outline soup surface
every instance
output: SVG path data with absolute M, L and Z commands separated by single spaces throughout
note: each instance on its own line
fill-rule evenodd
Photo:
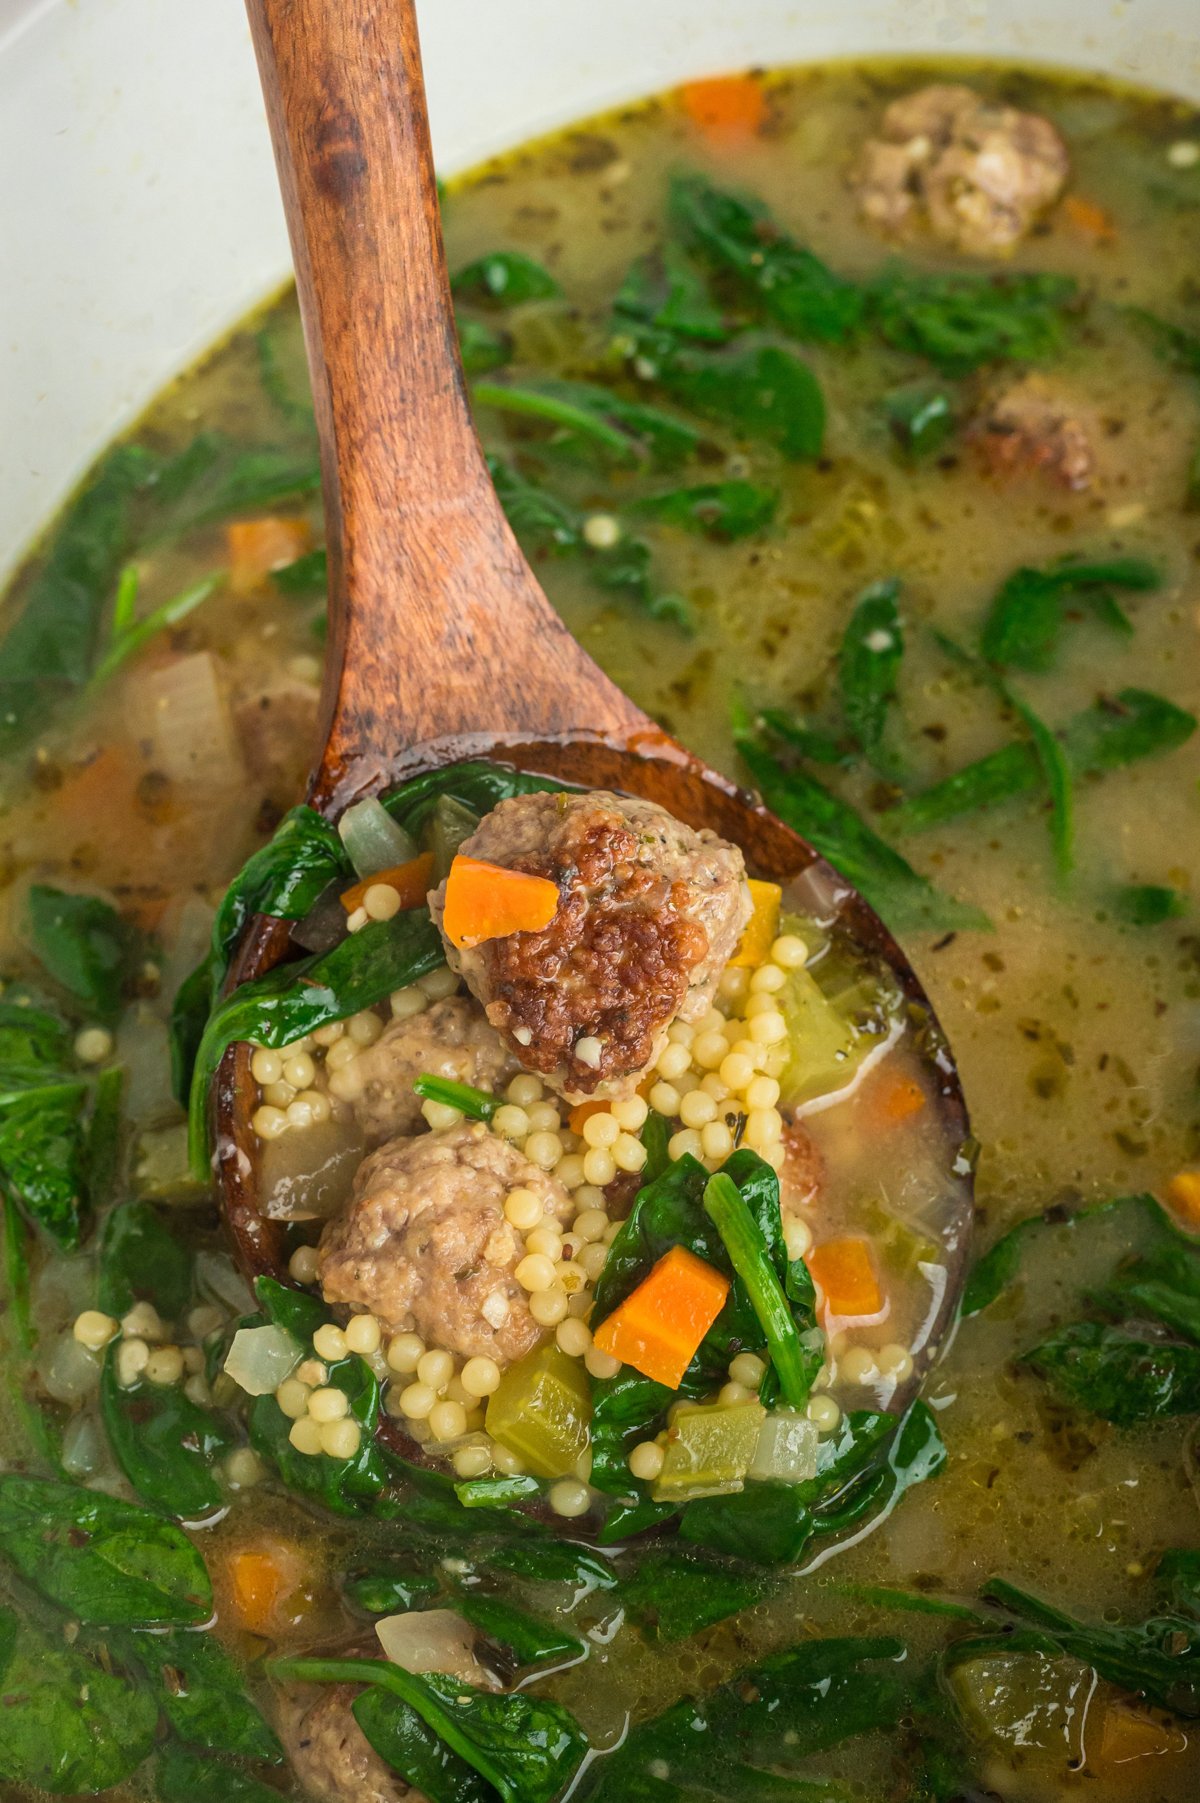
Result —
M 316 453 L 294 297 L 286 296 L 185 377 L 97 467 L 12 589 L 1 647 L 0 1156 L 6 1239 L 0 1458 L 0 1787 L 7 1796 L 384 1798 L 519 1798 L 1195 1798 L 1200 1780 L 1200 1251 L 1200 942 L 1197 938 L 1200 316 L 1192 250 L 1200 201 L 1200 117 L 1173 101 L 1023 70 L 885 63 L 703 82 L 524 149 L 450 186 L 444 226 L 476 416 L 508 514 L 571 631 L 638 703 L 705 758 L 754 787 L 862 892 L 901 940 L 955 1053 L 975 1144 L 940 1130 L 928 1026 L 839 929 L 828 891 L 802 889 L 752 920 L 704 1015 L 636 1067 L 642 1090 L 577 1113 L 586 1085 L 437 1065 L 475 1096 L 431 1090 L 402 1131 L 501 1140 L 574 1198 L 527 1289 L 533 1321 L 591 1391 L 619 1378 L 565 1322 L 599 1328 L 605 1258 L 647 1167 L 693 1158 L 701 1190 L 735 1145 L 788 1195 L 787 1152 L 815 1148 L 824 1177 L 792 1211 L 790 1259 L 836 1241 L 884 1287 L 886 1312 L 818 1264 L 795 1463 L 757 1482 L 726 1451 L 673 1497 L 661 1471 L 689 1430 L 671 1391 L 618 1413 L 608 1451 L 556 1466 L 491 1413 L 481 1356 L 320 1277 L 322 1220 L 340 1216 L 366 1150 L 401 1129 L 361 1115 L 384 1030 L 468 1003 L 442 956 L 278 1032 L 261 995 L 222 1015 L 216 989 L 245 907 L 293 919 L 297 958 L 432 929 L 405 863 L 436 881 L 505 789 L 448 785 L 437 817 L 400 797 L 362 830 L 414 829 L 392 856 L 284 819 L 301 794 L 317 727 L 324 573 Z M 210 1054 L 253 1044 L 268 1215 L 280 1224 L 290 1285 L 250 1294 L 203 1175 Z M 896 1436 L 893 1418 L 943 1277 L 941 1232 L 974 1157 L 978 1263 L 955 1336 Z M 780 1375 L 768 1335 L 685 1400 L 759 1421 Z M 786 989 L 789 1064 L 750 1031 Z

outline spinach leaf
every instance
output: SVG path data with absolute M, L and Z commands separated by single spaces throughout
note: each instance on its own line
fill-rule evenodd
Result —
M 189 1140 L 191 1169 L 200 1182 L 208 1177 L 207 1108 L 210 1088 L 225 1052 L 236 1041 L 247 1040 L 278 1048 L 320 1027 L 367 1008 L 441 964 L 444 956 L 440 938 L 425 910 L 410 910 L 389 921 L 372 922 L 328 952 L 276 968 L 235 990 L 216 1005 L 209 1017 L 197 1053 L 190 1091 Z
M 322 547 L 310 551 L 271 572 L 271 580 L 280 591 L 290 597 L 305 598 L 325 594 L 328 580 L 328 562 L 326 550 Z
M 532 1614 L 503 1599 L 472 1588 L 456 1587 L 455 1610 L 489 1639 L 510 1652 L 518 1669 L 529 1668 L 555 1661 L 575 1660 L 585 1653 L 584 1643 L 572 1632 Z
M 547 447 L 582 454 L 597 452 L 618 463 L 667 469 L 679 466 L 696 450 L 700 435 L 691 424 L 658 408 L 623 398 L 599 384 L 549 377 L 528 378 L 520 384 L 476 383 L 472 391 L 474 402 L 505 412 L 538 419 L 555 429 Z
M 58 1014 L 27 999 L 0 1000 L 0 1082 L 5 1088 L 36 1085 L 45 1079 L 45 1073 L 64 1070 L 72 1061 L 73 1031 Z
M 1196 727 L 1196 717 L 1152 692 L 1127 688 L 1074 716 L 1061 730 L 1062 745 L 1069 770 L 1075 777 L 1099 773 L 1174 750 L 1190 738 Z M 968 765 L 950 777 L 910 797 L 886 815 L 890 830 L 899 834 L 923 831 L 966 813 L 1007 801 L 1037 788 L 1042 768 L 1032 745 L 1010 745 Z
M 533 775 L 500 762 L 470 760 L 440 768 L 413 779 L 383 798 L 384 804 L 399 824 L 417 841 L 421 841 L 427 832 L 439 801 L 445 798 L 454 800 L 481 818 L 501 801 L 516 795 L 561 790 L 569 786 L 545 777 Z
M 120 1318 L 138 1301 L 150 1301 L 167 1321 L 179 1321 L 189 1305 L 192 1291 L 192 1269 L 188 1246 L 172 1231 L 168 1218 L 147 1201 L 135 1199 L 123 1202 L 106 1217 L 100 1241 L 98 1305 L 103 1311 Z
M 1200 1552 L 1182 1548 L 1169 1550 L 1161 1556 L 1155 1574 L 1156 1582 L 1166 1598 L 1177 1612 L 1200 1619 Z
M 129 1633 L 117 1645 L 131 1654 L 156 1677 L 162 1709 L 176 1734 L 190 1747 L 279 1764 L 283 1756 L 277 1737 L 246 1694 L 243 1676 L 234 1661 L 213 1633 L 172 1630 L 166 1633 Z
M 0 1486 L 0 1554 L 11 1562 L 25 1580 L 58 1605 L 88 1623 L 106 1626 L 173 1626 L 204 1621 L 212 1609 L 211 1587 L 200 1555 L 177 1527 L 149 1511 L 97 1492 L 84 1491 L 62 1483 L 7 1474 Z
M 306 433 L 315 433 L 315 423 L 308 381 L 304 378 L 298 393 L 285 369 L 278 330 L 264 325 L 255 335 L 258 371 L 263 390 L 282 420 Z
M 993 274 L 925 272 L 892 262 L 870 284 L 868 304 L 871 322 L 886 341 L 896 348 L 926 358 L 947 376 L 965 375 L 987 363 L 1004 360 L 1036 362 L 1055 353 L 1063 343 L 1065 315 L 1078 304 L 1079 289 L 1072 277 L 1042 272 Z
M 457 271 L 450 282 L 454 295 L 480 304 L 500 306 L 516 305 L 532 300 L 558 298 L 563 293 L 560 285 L 543 266 L 523 253 L 514 251 L 496 251 L 477 258 Z
M 1086 1663 L 1111 1682 L 1187 1719 L 1200 1718 L 1200 1629 L 1194 1620 L 1181 1616 L 1156 1617 L 1138 1626 L 1090 1626 L 1001 1579 L 992 1579 L 984 1588 L 983 1595 L 1016 1622 L 1049 1636 L 1061 1651 Z M 974 1642 L 965 1642 L 952 1650 L 955 1656 Z
M 592 553 L 590 574 L 599 587 L 631 597 L 648 617 L 673 624 L 688 632 L 694 630 L 695 622 L 692 611 L 685 599 L 677 594 L 659 592 L 651 577 L 652 552 L 650 546 L 641 539 L 625 536 L 615 546 Z
M 901 586 L 898 579 L 875 582 L 858 598 L 842 641 L 838 662 L 838 683 L 842 710 L 851 733 L 869 760 L 875 762 L 880 752 L 888 706 L 895 694 L 896 680 L 904 653 L 904 637 L 897 602 Z
M 378 1686 L 408 1704 L 454 1753 L 493 1787 L 505 1803 L 552 1803 L 577 1769 L 587 1749 L 587 1740 L 575 1719 L 558 1704 L 527 1692 L 495 1693 L 481 1691 L 443 1674 L 414 1675 L 393 1664 L 372 1660 L 298 1658 L 275 1661 L 271 1669 L 276 1678 L 301 1682 L 358 1682 Z
M 905 385 L 892 391 L 883 398 L 883 414 L 892 435 L 906 458 L 919 461 L 931 456 L 947 442 L 957 425 L 958 405 L 954 392 L 941 384 L 933 382 L 919 382 Z
M 207 1756 L 202 1756 L 175 1744 L 168 1744 L 159 1754 L 154 1770 L 155 1793 L 159 1803 L 279 1803 L 280 1792 L 247 1772 Z
M 107 681 L 122 664 L 135 655 L 152 639 L 168 628 L 177 625 L 215 592 L 225 578 L 225 571 L 218 570 L 199 578 L 140 618 L 135 613 L 139 576 L 136 566 L 127 566 L 120 578 L 106 645 L 95 666 L 88 686 L 91 690 Z
M 644 256 L 631 267 L 614 302 L 616 313 L 640 327 L 650 327 L 673 337 L 720 345 L 732 335 L 726 317 L 713 301 L 703 277 L 678 245 L 670 242 L 660 250 Z
M 162 1514 L 191 1522 L 201 1521 L 222 1507 L 225 1498 L 212 1470 L 217 1458 L 232 1446 L 234 1438 L 231 1428 L 208 1410 L 191 1401 L 178 1385 L 158 1385 L 142 1380 L 127 1388 L 121 1385 L 117 1371 L 117 1348 L 110 1344 L 105 1357 L 100 1389 L 101 1412 L 110 1449 L 128 1481 L 143 1501 Z
M 1164 363 L 1194 376 L 1200 376 L 1200 334 L 1190 332 L 1142 308 L 1126 308 L 1126 313 L 1141 328 L 1156 356 Z M 1200 445 L 1190 458 L 1187 474 L 1186 497 L 1188 504 L 1194 508 L 1200 501 Z
M 791 1795 L 828 1798 L 828 1785 L 797 1792 L 773 1788 L 814 1754 L 865 1733 L 891 1729 L 911 1704 L 917 1682 L 907 1667 L 904 1644 L 892 1638 L 813 1639 L 743 1672 L 700 1699 L 686 1698 L 632 1730 L 618 1750 L 596 1764 L 597 1784 L 586 1792 L 588 1803 L 626 1803 L 630 1797 L 763 1799 Z M 662 1790 L 640 1788 L 643 1773 L 662 1773 Z
M 772 1368 L 786 1403 L 795 1410 L 804 1407 L 821 1360 L 820 1347 L 813 1343 L 811 1310 L 805 1323 L 806 1340 L 804 1344 L 771 1253 L 775 1251 L 751 1213 L 731 1176 L 724 1170 L 711 1177 L 703 1192 L 703 1208 L 718 1230 L 730 1263 L 745 1290 L 758 1322 Z
M 153 1746 L 158 1710 L 152 1696 L 73 1647 L 18 1622 L 12 1612 L 0 1608 L 0 1717 L 5 1727 L 0 1739 L 0 1778 L 57 1794 L 96 1793 L 122 1782 L 142 1762 Z
M 134 500 L 155 473 L 155 458 L 137 445 L 123 445 L 108 453 L 68 507 L 53 536 L 46 559 L 30 585 L 23 610 L 0 643 L 0 749 L 10 749 L 43 727 L 48 713 L 72 690 L 83 686 L 91 672 L 104 608 L 133 542 Z
M 11 1325 L 15 1349 L 22 1358 L 28 1359 L 36 1343 L 32 1321 L 29 1260 L 25 1226 L 15 1200 L 5 1187 L 0 1183 L 0 1209 L 2 1233 L 2 1256 L 0 1266 L 3 1272 L 3 1292 L 6 1312 Z
M 456 319 L 463 371 L 469 376 L 486 374 L 505 365 L 511 360 L 513 348 L 511 336 L 480 320 L 460 315 Z
M 355 1718 L 371 1746 L 397 1774 L 432 1803 L 496 1803 L 498 1793 L 471 1765 L 442 1740 L 409 1703 L 378 1686 L 369 1686 L 356 1697 L 351 1707 Z
M 158 522 L 157 537 L 169 536 L 237 514 L 253 514 L 314 493 L 320 488 L 320 467 L 315 448 L 299 450 L 272 445 L 249 445 L 220 441 L 216 457 L 189 484 L 177 506 L 166 510 Z
M 1172 1233 L 1167 1217 L 1153 1197 L 1145 1193 L 1114 1198 L 1068 1213 L 1056 1206 L 1024 1219 L 1007 1230 L 972 1267 L 964 1287 L 960 1313 L 965 1319 L 990 1306 L 1015 1280 L 1028 1243 L 1037 1239 L 1047 1230 L 1065 1229 L 1075 1230 L 1097 1216 L 1125 1209 L 1144 1214 L 1151 1225 Z
M 471 1085 L 423 1073 L 413 1080 L 412 1088 L 416 1095 L 457 1109 L 471 1119 L 489 1121 L 504 1102 L 504 1096 L 480 1090 Z
M 1112 906 L 1115 917 L 1127 925 L 1141 927 L 1157 925 L 1186 915 L 1188 911 L 1187 897 L 1174 887 L 1151 884 L 1130 884 L 1117 887 L 1112 894 Z
M 669 214 L 672 226 L 687 246 L 702 254 L 717 272 L 730 276 L 764 314 L 791 336 L 802 340 L 841 343 L 854 334 L 863 317 L 865 297 L 861 287 L 837 275 L 814 254 L 784 233 L 759 201 L 719 190 L 701 174 L 679 172 L 670 181 Z
M 703 1394 L 708 1385 L 703 1377 L 676 1392 L 627 1366 L 612 1377 L 594 1380 L 591 1432 L 592 1467 L 590 1477 L 593 1486 L 615 1496 L 649 1493 L 631 1477 L 627 1460 L 635 1444 L 652 1437 L 670 1405 L 682 1393 Z
M 89 1087 L 83 1079 L 66 1078 L 23 1090 L 15 1088 L 0 1096 L 0 1173 L 9 1192 L 17 1197 L 26 1215 L 44 1229 L 60 1248 L 70 1252 L 80 1243 L 87 1204 L 84 1119 Z
M 743 337 L 722 350 L 698 350 L 662 335 L 642 340 L 638 361 L 671 398 L 741 436 L 770 443 L 791 460 L 815 460 L 822 452 L 826 415 L 823 395 L 815 374 L 799 356 L 784 347 Z
M 431 1574 L 423 1557 L 415 1552 L 410 1558 L 392 1557 L 378 1565 L 351 1574 L 343 1583 L 343 1594 L 353 1606 L 370 1615 L 381 1615 L 418 1609 L 437 1595 L 440 1588 L 440 1578 Z M 429 1558 L 436 1558 L 436 1552 L 431 1552 Z
M 993 662 L 1038 672 L 1051 666 L 1071 600 L 1082 600 L 1093 608 L 1111 598 L 1114 588 L 1146 593 L 1161 586 L 1161 574 L 1153 564 L 1139 558 L 1118 558 L 1094 562 L 1062 562 L 1045 569 L 1021 567 L 1007 578 L 992 601 L 980 638 L 983 655 Z M 1129 622 L 1119 615 L 1125 630 Z
M 29 890 L 28 921 L 31 950 L 48 974 L 98 1020 L 110 1024 L 120 1012 L 123 988 L 138 947 L 137 935 L 110 904 L 95 896 L 66 892 L 37 883 Z
M 528 1474 L 516 1474 L 505 1476 L 484 1477 L 457 1482 L 454 1486 L 455 1495 L 461 1505 L 466 1509 L 483 1508 L 491 1509 L 510 1507 L 539 1494 L 543 1487 L 541 1480 Z
M 779 502 L 779 492 L 741 478 L 674 489 L 634 501 L 628 511 L 632 514 L 657 520 L 705 535 L 721 542 L 731 542 L 763 530 L 774 518 Z
M 852 808 L 803 771 L 785 768 L 760 742 L 745 735 L 736 738 L 738 753 L 750 772 L 766 806 L 803 837 L 856 888 L 894 931 L 986 929 L 992 924 L 980 910 L 941 894 L 868 826 Z
M 757 716 L 758 726 L 773 739 L 785 745 L 807 761 L 829 765 L 851 766 L 855 760 L 846 740 L 807 724 L 804 719 L 773 709 L 764 709 Z M 747 722 L 739 720 L 737 730 L 746 737 L 749 730 Z
M 775 1581 L 760 1569 L 711 1555 L 680 1544 L 663 1544 L 644 1550 L 631 1576 L 622 1581 L 618 1598 L 628 1613 L 649 1637 L 661 1641 L 673 1641 L 691 1636 L 716 1623 L 757 1604 L 775 1588 Z
M 342 1390 L 349 1402 L 348 1414 L 361 1428 L 360 1448 L 349 1458 L 341 1459 L 303 1454 L 289 1440 L 291 1423 L 270 1393 L 256 1397 L 251 1404 L 248 1418 L 251 1444 L 259 1454 L 273 1463 L 288 1488 L 339 1515 L 369 1511 L 386 1489 L 390 1478 L 386 1459 L 375 1438 L 380 1412 L 380 1385 L 369 1364 L 354 1354 L 327 1364 L 327 1385 Z M 290 1289 L 267 1277 L 256 1282 L 256 1292 L 268 1320 L 289 1330 L 303 1345 L 329 1316 L 315 1297 Z
M 1200 1413 L 1200 1345 L 1185 1345 L 1149 1337 L 1124 1326 L 1105 1326 L 1087 1320 L 1062 1326 L 1020 1360 L 1049 1382 L 1068 1400 L 1119 1426 L 1181 1414 Z

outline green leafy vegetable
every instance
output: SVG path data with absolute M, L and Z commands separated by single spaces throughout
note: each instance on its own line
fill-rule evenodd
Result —
M 189 1104 L 189 1144 L 191 1169 L 198 1180 L 207 1178 L 207 1107 L 210 1086 L 226 1050 L 236 1041 L 247 1040 L 276 1048 L 371 1006 L 437 967 L 445 957 L 439 936 L 425 910 L 410 910 L 388 921 L 371 923 L 327 952 L 296 963 L 282 965 L 243 985 L 218 1004 L 209 1016 L 196 1054 Z
M 502 1096 L 480 1090 L 470 1085 L 422 1073 L 414 1081 L 412 1087 L 417 1096 L 455 1108 L 472 1119 L 488 1121 L 505 1101 Z
M 394 1771 L 432 1803 L 496 1803 L 497 1793 L 477 1772 L 437 1734 L 405 1700 L 378 1686 L 369 1686 L 355 1698 L 351 1711 L 370 1744 Z
M 535 300 L 558 298 L 562 292 L 560 285 L 541 264 L 521 252 L 499 251 L 486 254 L 461 268 L 452 278 L 451 287 L 455 296 L 481 304 L 508 306 Z
M 625 399 L 597 384 L 540 376 L 517 384 L 475 383 L 472 393 L 476 403 L 509 413 L 538 419 L 555 429 L 548 447 L 585 453 L 594 448 L 619 463 L 665 469 L 679 466 L 695 451 L 700 437 L 693 425 L 658 408 Z
M 704 278 L 677 244 L 671 242 L 637 261 L 628 272 L 614 303 L 617 314 L 643 328 L 650 327 L 676 338 L 719 344 L 726 342 L 732 333 L 725 315 L 713 301 Z
M 1064 319 L 1078 301 L 1079 289 L 1072 277 L 1041 272 L 989 274 L 925 272 L 894 262 L 885 267 L 870 285 L 869 306 L 871 321 L 886 341 L 896 348 L 926 358 L 947 376 L 965 375 L 987 363 L 1002 360 L 1038 362 L 1058 351 L 1064 339 Z
M 1106 1327 L 1097 1322 L 1083 1321 L 1065 1325 L 1024 1356 L 1022 1362 L 1051 1382 L 1064 1397 L 1117 1426 L 1181 1414 L 1200 1413 L 1200 1345 L 1179 1345 L 1119 1326 Z
M 650 380 L 655 380 L 673 399 L 741 436 L 775 445 L 789 460 L 813 460 L 822 453 L 825 425 L 825 403 L 817 378 L 801 358 L 784 347 L 741 338 L 723 350 L 701 351 L 664 337 L 643 344 L 640 354 Z
M 0 1094 L 0 1171 L 10 1192 L 18 1198 L 24 1211 L 64 1250 L 73 1250 L 80 1241 L 87 1204 L 85 1161 L 85 1112 L 89 1087 L 83 1080 L 69 1077 L 58 1081 L 49 1076 L 44 1083 L 25 1089 L 12 1089 Z
M 139 1661 L 156 1677 L 161 1707 L 175 1733 L 190 1746 L 213 1752 L 278 1763 L 283 1756 L 276 1736 L 246 1694 L 241 1671 L 212 1632 L 170 1631 L 166 1633 L 130 1633 L 117 1644 Z
M 1101 773 L 1145 758 L 1165 754 L 1187 741 L 1196 728 L 1196 717 L 1152 692 L 1127 688 L 1079 713 L 1060 730 L 1066 762 L 1073 776 Z M 1032 745 L 1011 745 L 969 765 L 952 776 L 909 798 L 887 814 L 889 828 L 896 833 L 923 831 L 961 815 L 1011 799 L 1038 788 L 1042 768 Z
M 881 749 L 888 706 L 894 697 L 897 677 L 904 652 L 904 636 L 897 603 L 901 584 L 894 579 L 874 583 L 859 597 L 842 640 L 838 663 L 838 683 L 843 713 L 851 733 L 869 760 L 877 761 Z
M 511 360 L 513 346 L 511 336 L 482 321 L 460 315 L 457 319 L 460 353 L 464 370 L 468 376 L 482 375 L 502 367 Z
M 154 1771 L 155 1791 L 159 1803 L 278 1803 L 280 1793 L 251 1774 L 207 1756 L 201 1756 L 175 1744 L 168 1744 L 159 1754 Z
M 191 1257 L 186 1243 L 172 1230 L 163 1214 L 147 1201 L 134 1199 L 123 1202 L 106 1217 L 101 1238 L 99 1264 L 99 1307 L 119 1319 L 138 1301 L 150 1301 L 167 1321 L 178 1321 L 187 1309 L 192 1293 Z
M 752 535 L 768 526 L 775 516 L 779 500 L 778 492 L 746 480 L 737 479 L 689 486 L 642 498 L 629 507 L 630 514 L 651 518 L 726 542 Z
M 457 1756 L 497 1791 L 505 1803 L 552 1803 L 577 1769 L 587 1749 L 586 1737 L 572 1716 L 558 1704 L 527 1692 L 499 1694 L 479 1690 L 437 1672 L 416 1676 L 393 1664 L 372 1660 L 332 1659 L 287 1659 L 274 1662 L 272 1674 L 283 1681 L 364 1683 L 379 1687 L 405 1702 Z
M 195 581 L 141 618 L 136 617 L 133 611 L 138 587 L 138 574 L 135 566 L 128 566 L 121 575 L 108 641 L 95 666 L 89 686 L 96 687 L 109 679 L 120 666 L 137 653 L 154 637 L 183 620 L 214 593 L 224 579 L 224 571 L 213 572 Z
M 818 257 L 782 232 L 761 202 L 719 190 L 701 174 L 679 173 L 672 178 L 669 201 L 670 222 L 687 245 L 702 254 L 719 273 L 729 275 L 767 317 L 792 336 L 802 340 L 842 343 L 856 331 L 863 317 L 865 295 L 858 285 L 835 274 Z
M 109 1345 L 101 1378 L 101 1413 L 110 1448 L 123 1473 L 142 1500 L 162 1514 L 190 1522 L 200 1521 L 222 1507 L 225 1498 L 212 1470 L 217 1459 L 233 1445 L 233 1430 L 213 1413 L 190 1400 L 178 1385 L 158 1385 L 142 1380 L 126 1388 L 119 1382 L 116 1346 Z
M 981 651 L 990 661 L 1033 671 L 1045 670 L 1051 665 L 1071 600 L 1082 601 L 1094 611 L 1112 600 L 1112 590 L 1148 592 L 1161 586 L 1161 574 L 1153 564 L 1138 558 L 1118 558 L 1095 562 L 1063 562 L 1044 569 L 1021 567 L 1008 577 L 992 601 L 981 635 Z M 1118 609 L 1117 626 L 1128 631 L 1128 622 Z M 1101 611 L 1101 619 L 1112 620 Z
M 133 1772 L 151 1750 L 157 1722 L 158 1709 L 152 1696 L 76 1648 L 20 1622 L 12 1612 L 0 1607 L 0 1778 L 57 1794 L 92 1794 L 120 1783 Z
M 121 1010 L 122 991 L 138 948 L 137 936 L 111 905 L 97 896 L 62 891 L 41 883 L 30 887 L 28 902 L 28 929 L 31 949 L 48 974 L 98 1020 L 111 1024 Z
M 1157 925 L 1186 915 L 1189 907 L 1187 897 L 1174 887 L 1152 884 L 1123 885 L 1112 892 L 1112 908 L 1117 919 L 1131 926 L 1142 927 Z
M 734 1271 L 745 1288 L 761 1328 L 783 1396 L 788 1405 L 799 1410 L 807 1403 L 813 1376 L 811 1351 L 803 1346 L 785 1291 L 774 1267 L 766 1240 L 731 1177 L 721 1172 L 710 1179 L 703 1192 L 703 1207 L 717 1228 Z
M 735 743 L 768 808 L 809 841 L 861 893 L 895 931 L 986 929 L 992 924 L 980 910 L 942 895 L 869 827 L 851 807 L 803 771 L 785 768 L 758 740 L 740 734 Z
M 666 1543 L 644 1550 L 631 1576 L 621 1583 L 619 1601 L 647 1635 L 661 1642 L 687 1638 L 757 1603 L 774 1590 L 774 1579 L 759 1569 L 679 1544 Z
M 532 1614 L 505 1600 L 478 1590 L 459 1587 L 456 1593 L 455 1607 L 457 1612 L 487 1637 L 511 1653 L 519 1669 L 581 1657 L 585 1650 L 584 1643 L 572 1632 Z
M 94 1625 L 139 1627 L 185 1625 L 207 1620 L 212 1604 L 211 1587 L 200 1555 L 177 1527 L 142 1508 L 99 1493 L 9 1473 L 0 1486 L 0 1552 L 31 1585 L 67 1611 Z
M 941 384 L 930 382 L 917 382 L 895 389 L 884 397 L 883 413 L 893 437 L 906 457 L 916 461 L 932 456 L 947 442 L 957 425 L 958 405 L 954 392 Z

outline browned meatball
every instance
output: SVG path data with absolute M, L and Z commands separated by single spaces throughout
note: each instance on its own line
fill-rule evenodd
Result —
M 395 1774 L 371 1747 L 353 1715 L 351 1706 L 361 1687 L 347 1683 L 323 1686 L 317 1691 L 307 1688 L 297 1698 L 289 1697 L 279 1711 L 279 1732 L 294 1773 L 314 1803 L 428 1803 L 424 1793 L 417 1791 Z
M 1069 172 L 1069 154 L 1055 127 L 1044 117 L 986 101 L 971 88 L 957 84 L 932 84 L 894 101 L 883 114 L 879 137 L 868 140 L 851 175 L 864 217 L 890 234 L 902 233 L 923 220 L 938 239 L 975 255 L 992 256 L 1010 251 L 1061 194 Z
M 448 946 L 448 955 L 518 1059 L 570 1099 L 629 1094 L 657 1056 L 672 1020 L 693 1021 L 704 1014 L 751 911 L 741 852 L 706 829 L 696 833 L 654 803 L 598 792 L 582 795 L 536 793 L 503 801 L 461 848 L 473 858 L 550 878 L 561 891 L 556 916 L 545 929 L 493 939 L 467 952 Z M 433 916 L 441 926 L 445 885 L 430 898 Z
M 530 1350 L 543 1333 L 530 1314 L 528 1295 L 515 1278 L 515 1267 L 525 1255 L 525 1239 L 504 1217 L 504 1201 L 513 1188 L 528 1188 L 542 1198 L 547 1222 L 562 1224 L 572 1210 L 564 1187 L 524 1158 L 516 1148 L 479 1123 L 466 1123 L 448 1130 L 389 1142 L 362 1162 L 347 1213 L 327 1225 L 320 1246 L 320 1279 L 326 1300 L 364 1306 L 395 1330 L 409 1318 L 427 1343 L 467 1356 L 488 1356 L 505 1366 Z
M 1092 428 L 1086 420 L 1084 409 L 1059 385 L 1041 375 L 1031 375 L 989 400 L 970 433 L 976 450 L 987 472 L 998 475 L 1038 475 L 1064 489 L 1080 492 L 1090 488 L 1096 468 Z
M 359 1055 L 354 1068 L 363 1082 L 363 1091 L 354 1104 L 355 1114 L 370 1144 L 414 1132 L 422 1126 L 421 1099 L 413 1092 L 413 1080 L 424 1072 L 494 1092 L 499 1091 L 519 1067 L 516 1060 L 474 1002 L 467 997 L 452 997 L 437 1001 L 417 1015 L 391 1021 L 378 1041 Z

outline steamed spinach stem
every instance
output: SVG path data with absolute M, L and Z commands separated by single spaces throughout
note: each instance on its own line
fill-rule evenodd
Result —
M 503 1098 L 470 1085 L 422 1072 L 413 1082 L 413 1090 L 421 1098 L 454 1108 L 472 1119 L 489 1121 L 503 1103 Z
M 732 1179 L 720 1172 L 706 1183 L 702 1206 L 718 1230 L 737 1276 L 741 1279 L 766 1338 L 785 1402 L 793 1408 L 804 1408 L 810 1389 L 800 1337 L 785 1294 L 772 1264 L 764 1236 Z
M 136 570 L 130 567 L 123 572 L 118 586 L 109 645 L 92 674 L 87 687 L 94 689 L 102 685 L 128 658 L 136 653 L 156 634 L 178 623 L 211 595 L 224 578 L 225 571 L 211 572 L 166 601 L 140 621 L 132 622 L 132 610 L 136 596 L 138 580 Z

